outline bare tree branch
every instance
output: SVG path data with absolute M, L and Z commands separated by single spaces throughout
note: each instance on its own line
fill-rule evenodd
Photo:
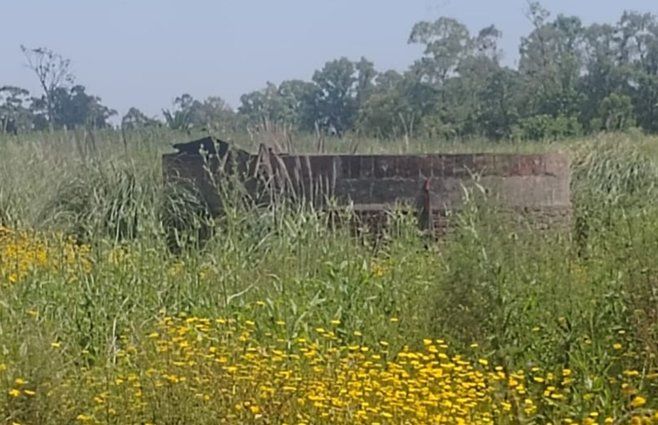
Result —
M 31 48 L 21 45 L 21 49 L 27 61 L 27 67 L 35 73 L 44 92 L 48 114 L 48 119 L 51 124 L 53 121 L 53 95 L 56 89 L 66 84 L 73 84 L 74 78 L 70 70 L 71 61 L 45 47 Z

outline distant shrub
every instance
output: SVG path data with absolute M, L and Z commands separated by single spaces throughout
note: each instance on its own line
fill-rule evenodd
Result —
M 576 117 L 560 115 L 556 117 L 548 115 L 537 115 L 521 119 L 513 131 L 514 138 L 522 140 L 556 140 L 579 136 L 583 134 L 583 129 Z
M 600 105 L 598 117 L 594 118 L 590 126 L 592 130 L 613 131 L 625 131 L 635 126 L 636 122 L 634 116 L 632 100 L 629 96 L 612 93 L 603 100 Z

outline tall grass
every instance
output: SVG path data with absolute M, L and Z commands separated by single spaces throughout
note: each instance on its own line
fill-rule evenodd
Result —
M 544 423 L 591 417 L 602 423 L 607 416 L 621 421 L 658 409 L 658 382 L 655 378 L 658 334 L 658 210 L 654 202 L 657 179 L 655 138 L 615 135 L 548 146 L 538 144 L 485 146 L 482 142 L 431 146 L 428 141 L 411 142 L 412 149 L 427 151 L 533 151 L 562 149 L 574 157 L 574 232 L 534 234 L 505 224 L 476 193 L 457 218 L 458 228 L 440 243 L 429 243 L 408 216 L 397 216 L 383 245 L 352 237 L 349 229 L 327 227 L 328 217 L 322 213 L 291 205 L 275 210 L 228 203 L 225 216 L 219 224 L 208 220 L 196 193 L 162 186 L 159 157 L 171 141 L 179 141 L 186 136 L 164 132 L 125 135 L 111 133 L 90 135 L 72 133 L 24 136 L 0 141 L 0 225 L 9 228 L 0 260 L 0 388 L 8 395 L 23 380 L 38 393 L 52 391 L 52 397 L 0 395 L 0 420 L 10 423 L 68 423 L 92 418 L 86 407 L 95 396 L 88 381 L 99 374 L 113 379 L 124 356 L 144 344 L 166 316 L 227 318 L 253 323 L 252 337 L 260 344 L 279 344 L 292 350 L 299 338 L 313 339 L 319 329 L 334 329 L 336 346 L 389 347 L 383 355 L 392 362 L 405 347 L 420 351 L 427 339 L 441 339 L 473 360 L 483 359 L 507 372 L 539 370 L 557 375 L 568 369 L 574 378 L 562 400 L 539 397 L 537 411 L 507 423 Z M 213 423 L 195 403 L 161 394 L 160 402 L 174 406 L 185 423 Z M 8 282 L 7 275 L 20 261 L 19 255 L 58 259 L 30 265 L 15 283 Z M 398 151 L 399 147 L 376 141 L 361 141 L 359 149 L 364 152 Z M 277 417 L 253 417 L 248 421 L 277 423 Z M 113 423 L 138 421 L 119 413 Z M 301 141 L 299 151 L 310 150 L 311 141 Z M 70 249 L 82 250 L 81 255 L 69 255 Z M 171 252 L 172 238 L 179 249 Z M 329 149 L 341 150 L 340 142 Z

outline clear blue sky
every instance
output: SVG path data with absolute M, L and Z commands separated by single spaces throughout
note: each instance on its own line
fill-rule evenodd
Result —
M 508 64 L 516 63 L 519 38 L 528 33 L 530 26 L 524 13 L 528 6 L 525 0 L 171 0 L 0 0 L 0 85 L 13 84 L 38 92 L 34 78 L 25 67 L 19 45 L 46 46 L 71 59 L 77 80 L 122 114 L 131 106 L 136 106 L 151 115 L 170 105 L 174 97 L 186 91 L 198 98 L 219 94 L 234 106 L 238 106 L 240 94 L 263 87 L 266 81 L 278 82 L 292 78 L 308 79 L 327 60 L 343 56 L 356 59 L 363 55 L 375 62 L 378 69 L 405 69 L 421 53 L 420 48 L 406 43 L 412 25 L 419 20 L 433 20 L 442 15 L 456 17 L 474 31 L 493 23 L 504 32 L 503 47 Z M 555 14 L 560 13 L 579 15 L 586 23 L 617 21 L 624 9 L 658 13 L 658 2 L 654 0 L 544 0 L 542 4 Z

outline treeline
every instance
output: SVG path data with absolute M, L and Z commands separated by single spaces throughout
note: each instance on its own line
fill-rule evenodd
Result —
M 47 48 L 29 48 L 21 46 L 28 67 L 35 75 L 43 92 L 40 96 L 32 96 L 28 90 L 12 86 L 0 86 L 0 132 L 13 133 L 44 130 L 49 129 L 72 128 L 83 126 L 98 128 L 107 127 L 109 118 L 116 115 L 115 111 L 101 104 L 101 98 L 86 93 L 86 89 L 83 85 L 75 83 L 75 79 L 70 70 L 70 60 L 67 59 Z
M 126 128 L 163 125 L 176 129 L 208 128 L 242 130 L 260 126 L 277 125 L 293 130 L 341 135 L 350 132 L 385 138 L 412 137 L 461 138 L 471 137 L 537 139 L 567 137 L 602 131 L 621 131 L 635 126 L 647 132 L 658 132 L 658 19 L 650 13 L 625 12 L 616 24 L 594 24 L 587 26 L 577 17 L 560 15 L 553 17 L 538 3 L 531 3 L 527 14 L 534 28 L 521 42 L 518 69 L 502 65 L 503 53 L 499 47 L 501 33 L 494 25 L 472 34 L 466 26 L 454 19 L 442 17 L 434 22 L 419 22 L 412 28 L 408 43 L 423 45 L 425 53 L 404 72 L 376 70 L 373 63 L 364 58 L 356 62 L 343 58 L 327 62 L 309 81 L 289 80 L 278 85 L 270 83 L 263 89 L 242 96 L 240 106 L 234 111 L 219 96 L 197 101 L 188 95 L 179 96 L 170 110 L 163 110 L 164 120 L 152 119 L 133 107 L 121 121 Z M 27 131 L 41 128 L 85 125 L 106 126 L 114 111 L 102 105 L 99 98 L 88 95 L 81 85 L 68 86 L 61 82 L 40 98 L 31 97 L 25 90 L 9 87 L 0 89 L 0 121 L 3 131 Z

